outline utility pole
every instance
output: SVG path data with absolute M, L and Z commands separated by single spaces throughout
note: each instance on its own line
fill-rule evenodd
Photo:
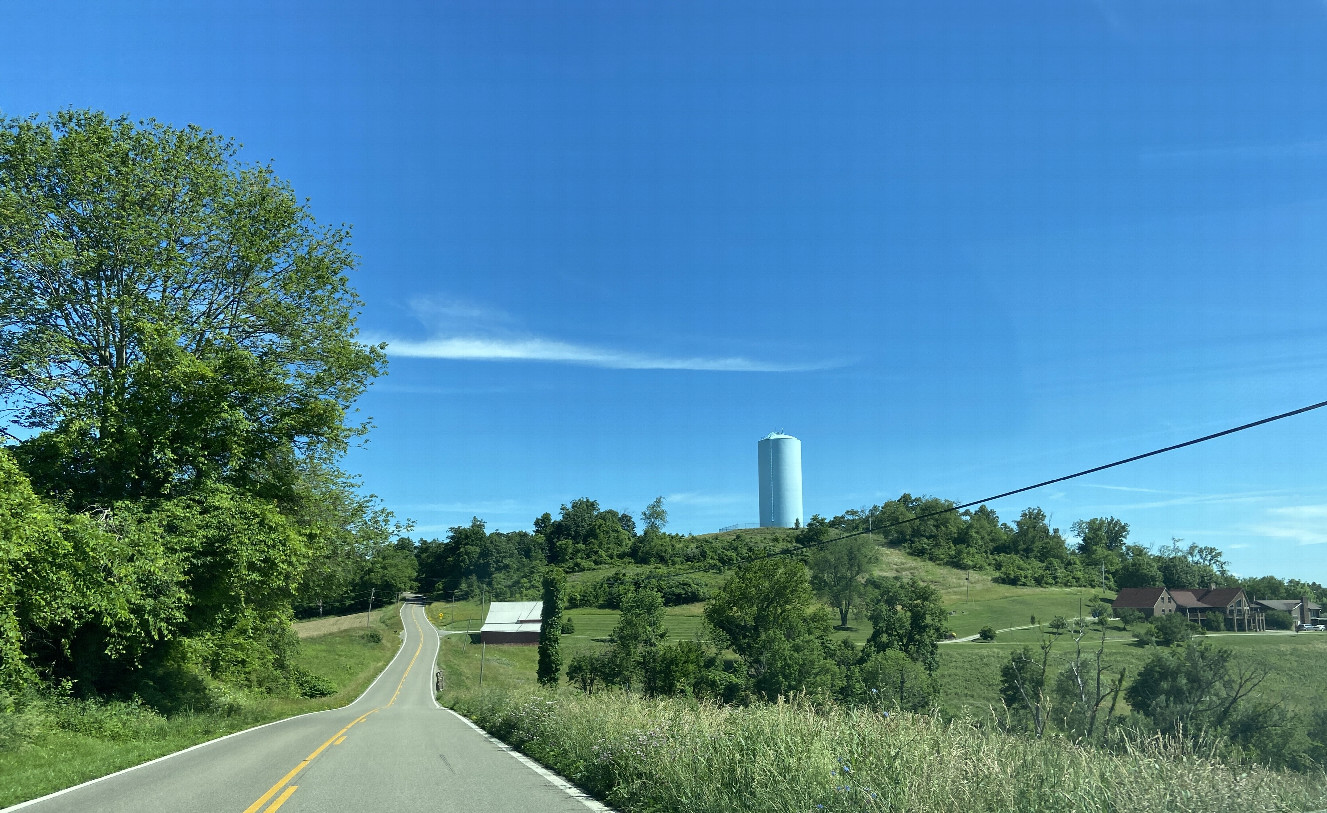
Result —
M 370 626 L 372 605 L 376 589 L 377 588 L 371 588 L 371 591 L 368 609 L 366 613 L 366 628 Z

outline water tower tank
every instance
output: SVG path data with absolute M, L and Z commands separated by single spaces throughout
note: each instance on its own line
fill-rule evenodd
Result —
M 801 445 L 797 438 L 778 433 L 772 433 L 758 442 L 759 478 L 759 523 L 761 527 L 790 527 L 804 525 L 802 502 Z

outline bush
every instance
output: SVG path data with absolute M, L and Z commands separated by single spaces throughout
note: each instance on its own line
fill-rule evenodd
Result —
M 1145 620 L 1145 616 L 1143 612 L 1137 609 L 1125 607 L 1117 610 L 1116 615 L 1126 628 Z
M 338 690 L 337 685 L 327 678 L 297 667 L 292 676 L 292 682 L 301 697 L 310 698 L 324 697 L 335 694 Z
M 566 635 L 575 634 L 575 626 L 573 621 L 570 617 L 563 619 L 561 626 L 561 632 Z
M 1293 630 L 1295 626 L 1295 621 L 1292 615 L 1288 612 L 1280 610 L 1268 610 L 1265 615 L 1265 621 L 1267 629 Z
M 1154 629 L 1156 642 L 1161 645 L 1167 646 L 1188 641 L 1198 627 L 1189 621 L 1181 614 L 1177 612 L 1154 617 L 1149 625 Z
M 996 640 L 996 631 L 994 627 L 990 625 L 986 625 L 981 628 L 978 634 L 978 638 L 982 641 L 990 642 Z
M 1203 615 L 1202 626 L 1206 631 L 1215 632 L 1219 632 L 1225 630 L 1225 615 L 1217 611 L 1210 611 Z

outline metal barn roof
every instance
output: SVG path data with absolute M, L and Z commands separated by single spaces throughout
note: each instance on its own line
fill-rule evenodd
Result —
M 510 632 L 537 631 L 541 628 L 542 612 L 542 601 L 525 601 L 523 602 L 493 602 L 489 607 L 481 632 Z

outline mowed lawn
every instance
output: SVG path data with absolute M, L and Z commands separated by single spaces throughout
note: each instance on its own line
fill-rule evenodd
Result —
M 1327 706 L 1327 681 L 1322 680 L 1327 671 L 1327 633 L 1231 633 L 1195 637 L 1199 643 L 1232 650 L 1236 669 L 1266 666 L 1271 670 L 1258 692 L 1261 696 L 1281 701 L 1289 710 L 1307 713 Z M 1014 651 L 1030 645 L 1035 651 L 1041 638 L 1025 640 L 1002 640 L 1007 636 L 1001 636 L 993 643 L 953 643 L 940 646 L 941 666 L 938 674 L 941 685 L 941 706 L 947 713 L 989 717 L 991 708 L 1000 709 L 999 684 L 1001 667 Z M 1160 651 L 1157 647 L 1141 647 L 1112 630 L 1103 657 L 1109 671 L 1127 670 L 1126 687 L 1145 662 Z M 1048 673 L 1056 674 L 1065 668 L 1073 656 L 1076 644 L 1070 635 L 1055 637 Z M 1082 639 L 1085 656 L 1094 656 L 1100 641 L 1089 634 Z M 1127 705 L 1121 697 L 1121 710 L 1127 710 Z

